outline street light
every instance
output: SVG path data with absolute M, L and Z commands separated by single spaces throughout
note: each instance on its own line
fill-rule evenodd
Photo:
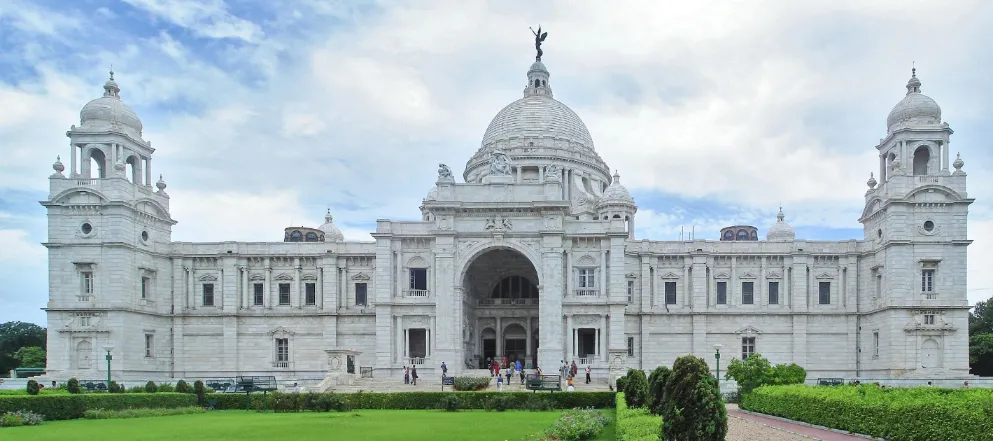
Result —
M 719 344 L 714 344 L 715 351 L 716 367 L 716 372 L 718 391 L 720 394 L 720 349 L 722 349 L 724 345 L 717 343 Z
M 107 386 L 108 390 L 110 389 L 111 379 L 111 361 L 112 359 L 111 352 L 115 347 L 112 345 L 104 345 L 103 348 L 106 352 L 107 370 Z

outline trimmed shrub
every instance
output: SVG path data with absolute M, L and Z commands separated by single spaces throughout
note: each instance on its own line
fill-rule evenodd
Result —
M 38 382 L 35 380 L 29 380 L 26 386 L 26 390 L 27 394 L 32 395 L 38 395 L 40 388 Z
M 528 398 L 523 407 L 525 409 L 531 411 L 550 411 L 554 409 L 554 403 L 551 401 L 542 397 L 534 395 Z
M 500 395 L 493 396 L 486 402 L 485 409 L 488 411 L 495 411 L 502 412 L 508 409 L 513 409 L 519 407 L 519 403 L 517 402 L 511 397 L 500 394 Z
M 207 403 L 205 386 L 202 380 L 196 380 L 193 388 L 196 395 L 197 404 L 204 407 Z
M 741 395 L 749 393 L 756 388 L 767 385 L 777 385 L 802 384 L 806 377 L 806 371 L 797 364 L 780 364 L 772 366 L 769 361 L 757 353 L 753 353 L 744 360 L 731 360 L 724 379 L 734 379 L 739 387 L 739 391 Z
M 175 388 L 175 392 L 180 393 L 192 393 L 193 391 L 192 387 L 184 380 L 180 379 L 177 383 Z
M 671 371 L 667 366 L 659 366 L 648 376 L 648 397 L 646 406 L 650 412 L 657 415 L 661 414 L 664 395 L 664 387 Z
M 172 384 L 168 383 L 161 383 L 163 384 L 159 384 L 156 392 L 160 392 L 164 393 L 175 392 L 175 388 Z
M 497 396 L 509 397 L 510 402 L 506 408 L 515 409 L 525 408 L 527 401 L 541 398 L 547 400 L 553 409 L 570 409 L 579 407 L 610 408 L 614 406 L 615 392 L 536 393 L 532 392 L 457 392 L 446 392 L 346 393 L 322 393 L 321 396 L 334 396 L 333 400 L 341 400 L 342 408 L 333 407 L 332 410 L 344 411 L 354 409 L 383 409 L 404 410 L 421 409 L 425 410 L 438 408 L 438 402 L 445 396 L 458 396 L 461 409 L 486 409 L 490 399 Z M 216 410 L 246 410 L 246 394 L 211 393 L 205 395 L 205 399 L 216 400 Z M 248 409 L 263 409 L 263 393 L 251 393 L 249 399 Z M 267 394 L 268 402 L 264 407 L 273 408 L 272 394 Z
M 112 380 L 109 385 L 108 388 L 108 392 L 111 393 L 121 393 L 125 392 L 125 388 L 123 387 L 115 381 Z
M 77 379 L 74 377 L 70 378 L 66 384 L 67 390 L 70 394 L 78 394 L 81 392 L 79 383 Z
M 23 411 L 28 411 L 42 415 L 47 420 L 62 420 L 82 418 L 87 410 L 94 409 L 117 410 L 132 408 L 174 408 L 191 406 L 195 404 L 193 396 L 185 394 L 166 393 L 148 394 L 120 394 L 92 393 L 90 394 L 40 394 L 36 396 L 23 395 L 17 396 L 0 396 L 0 413 Z
M 147 393 L 155 393 L 159 390 L 158 389 L 157 385 L 152 381 L 148 381 L 144 387 L 144 391 Z
M 827 387 L 815 387 L 799 385 L 761 387 L 742 397 L 741 408 L 748 410 L 895 441 L 965 440 L 978 441 L 993 441 L 993 389 L 889 388 L 883 389 L 872 385 Z
M 675 362 L 664 389 L 664 397 L 662 405 L 662 439 L 669 441 L 675 440 L 686 441 L 724 441 L 727 433 L 727 416 L 726 409 L 720 395 L 717 380 L 710 375 L 708 366 L 705 361 L 695 356 L 688 355 L 678 358 Z
M 628 375 L 630 375 L 630 369 L 625 375 L 620 377 L 616 379 L 616 391 L 623 393 L 628 379 Z
M 485 389 L 491 384 L 491 377 L 476 377 L 462 376 L 460 377 L 455 377 L 453 386 L 456 391 L 473 391 Z
M 207 412 L 204 408 L 196 406 L 187 406 L 189 407 L 147 409 L 143 408 L 133 409 L 133 408 L 117 410 L 91 409 L 84 412 L 83 418 L 88 419 L 114 419 L 137 418 L 190 414 L 203 413 Z
M 438 403 L 438 408 L 450 412 L 457 412 L 460 408 L 460 403 L 457 396 L 453 395 L 447 395 L 441 398 Z
M 144 386 L 137 385 L 132 387 L 127 390 L 128 393 L 148 393 L 145 386 Z
M 655 441 L 659 440 L 660 432 L 659 417 L 650 413 L 647 408 L 628 408 L 623 393 L 618 393 L 616 401 L 616 416 L 617 420 L 616 439 L 624 441 Z
M 628 407 L 638 408 L 645 407 L 648 400 L 649 388 L 648 381 L 643 371 L 639 369 L 633 369 L 628 372 L 624 390 L 623 391 Z

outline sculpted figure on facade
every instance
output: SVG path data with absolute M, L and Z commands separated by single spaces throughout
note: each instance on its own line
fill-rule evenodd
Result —
M 450 168 L 445 164 L 439 164 L 438 174 L 438 178 L 437 182 L 442 183 L 454 183 L 455 179 L 453 174 Z
M 560 166 L 553 164 L 548 167 L 545 171 L 544 178 L 545 182 L 561 182 L 562 178 L 562 169 Z
M 490 175 L 505 176 L 511 175 L 512 170 L 510 165 L 510 161 L 507 155 L 500 150 L 495 150 L 491 153 L 490 166 Z

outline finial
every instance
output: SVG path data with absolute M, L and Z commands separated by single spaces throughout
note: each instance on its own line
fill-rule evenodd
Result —
M 874 177 L 874 176 L 873 172 L 870 172 L 870 177 L 866 183 L 870 190 L 874 189 L 875 187 L 878 183 Z
M 57 155 L 57 159 L 53 165 L 53 169 L 56 173 L 52 176 L 59 175 L 57 176 L 62 176 L 62 173 L 65 169 L 64 165 L 61 162 L 60 155 Z
M 961 172 L 962 167 L 964 166 L 964 161 L 960 158 L 960 153 L 956 153 L 956 158 L 953 162 L 953 166 L 956 170 L 956 172 Z
M 114 71 L 111 63 L 109 73 L 110 76 L 109 78 L 112 82 L 114 79 Z
M 777 215 L 777 221 L 779 222 L 783 222 L 785 217 L 782 209 L 782 205 L 780 205 L 778 214 Z
M 156 185 L 160 193 L 164 193 L 165 188 L 167 188 L 167 186 L 163 179 L 162 173 L 161 175 L 160 173 L 160 177 Z

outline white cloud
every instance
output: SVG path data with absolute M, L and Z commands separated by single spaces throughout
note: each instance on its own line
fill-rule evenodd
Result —
M 250 21 L 242 19 L 233 15 L 228 11 L 228 7 L 223 0 L 122 0 L 136 8 L 142 9 L 175 25 L 186 28 L 199 35 L 210 38 L 235 38 L 250 42 L 256 42 L 265 36 L 260 26 Z
M 47 256 L 47 251 L 41 244 L 32 242 L 29 238 L 28 232 L 21 230 L 0 229 L 0 263 L 8 264 L 13 263 L 25 264 L 26 263 L 42 263 Z
M 318 217 L 312 213 L 306 213 L 299 204 L 297 192 L 293 190 L 275 191 L 256 193 L 232 191 L 169 190 L 171 216 L 180 222 L 173 229 L 173 240 L 194 242 L 249 241 L 282 241 L 284 228 L 293 225 L 319 225 Z M 196 222 L 186 223 L 183 219 L 196 219 Z

